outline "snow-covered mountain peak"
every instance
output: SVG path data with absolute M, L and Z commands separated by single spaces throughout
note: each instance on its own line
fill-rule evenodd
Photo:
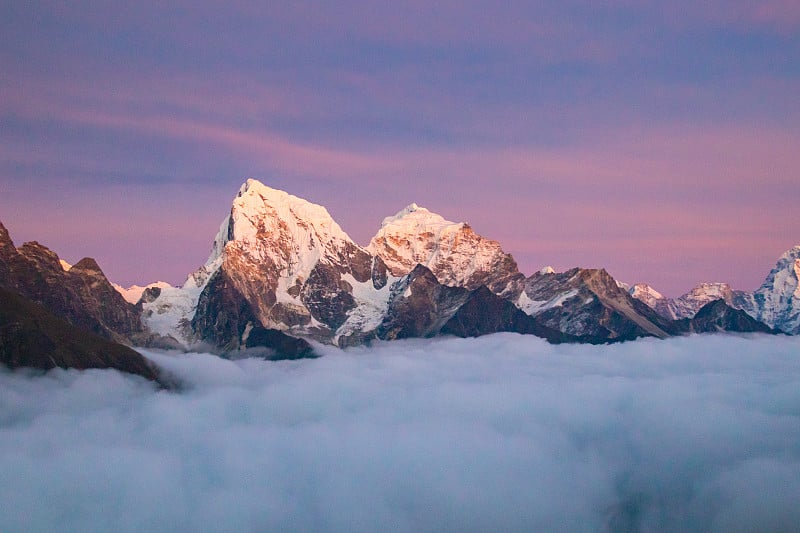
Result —
M 779 301 L 787 300 L 791 298 L 800 298 L 800 246 L 795 246 L 787 251 L 780 257 L 775 266 L 769 274 L 762 285 L 754 294 L 762 294 L 768 300 L 775 298 Z
M 687 294 L 698 295 L 706 295 L 709 297 L 723 298 L 727 294 L 733 291 L 728 283 L 718 282 L 704 282 L 696 286 Z
M 364 249 L 355 244 L 333 219 L 324 207 L 266 185 L 255 179 L 247 179 L 233 199 L 229 215 L 222 221 L 206 264 L 190 275 L 182 287 L 163 289 L 158 297 L 144 306 L 145 319 L 153 331 L 169 334 L 187 344 L 191 341 L 198 308 L 202 306 L 201 319 L 212 323 L 219 306 L 238 299 L 244 300 L 256 319 L 264 327 L 283 329 L 294 327 L 310 329 L 336 328 L 347 318 L 345 314 L 361 300 L 352 294 L 367 285 L 372 286 L 372 258 Z M 215 300 L 213 294 L 224 295 Z M 207 290 L 212 291 L 202 300 Z
M 317 244 L 325 243 L 335 240 L 351 240 L 333 219 L 324 207 L 279 190 L 267 186 L 255 179 L 248 179 L 240 189 L 232 205 L 229 233 L 231 240 L 241 241 L 262 240 L 278 234 L 303 239 L 305 234 L 309 234 L 315 238 Z M 312 245 L 315 243 L 308 242 L 304 244 Z
M 787 297 L 791 292 L 796 297 L 800 297 L 800 284 L 797 283 L 800 278 L 800 244 L 790 249 L 780 256 L 775 266 L 769 274 L 760 288 L 757 293 L 773 292 L 778 291 Z
M 116 283 L 112 283 L 113 288 L 122 295 L 125 300 L 134 305 L 138 303 L 142 295 L 146 289 L 151 288 L 165 289 L 173 287 L 169 283 L 162 281 L 156 281 L 158 282 L 151 283 L 145 286 L 132 285 L 131 287 L 125 288 Z
M 645 283 L 636 283 L 630 288 L 629 292 L 631 296 L 644 302 L 653 307 L 649 302 L 653 302 L 664 299 L 663 295 L 652 287 Z
M 663 316 L 670 319 L 692 318 L 703 307 L 712 301 L 723 300 L 730 306 L 740 308 L 746 306 L 744 292 L 733 290 L 729 284 L 717 282 L 699 284 L 688 292 L 677 298 L 673 299 L 665 297 L 647 284 L 640 283 L 635 285 L 629 290 L 629 294 L 654 309 Z
M 463 224 L 454 223 L 431 211 L 414 203 L 412 203 L 394 215 L 384 218 L 381 225 L 381 229 L 391 227 L 389 231 L 393 233 L 408 232 L 416 233 L 424 231 L 439 231 L 443 228 L 451 226 L 462 226 Z
M 746 311 L 759 320 L 771 326 L 786 332 L 795 334 L 800 333 L 800 244 L 788 250 L 780 256 L 774 268 L 770 271 L 761 287 L 755 291 L 745 307 Z
M 781 256 L 780 260 L 789 259 L 800 259 L 800 244 L 794 246 L 788 250 Z
M 520 275 L 513 259 L 501 249 L 499 243 L 476 234 L 468 224 L 452 222 L 416 204 L 411 204 L 393 216 L 385 218 L 381 228 L 371 240 L 367 250 L 382 260 L 393 276 L 399 277 L 409 274 L 419 263 L 431 270 L 439 282 L 445 285 L 458 286 L 474 289 L 481 285 L 486 285 L 498 294 L 504 290 L 510 279 Z
M 394 215 L 384 218 L 381 225 L 384 226 L 393 223 L 411 213 L 422 210 L 427 212 L 428 210 L 419 206 L 415 203 L 412 203 L 407 206 Z

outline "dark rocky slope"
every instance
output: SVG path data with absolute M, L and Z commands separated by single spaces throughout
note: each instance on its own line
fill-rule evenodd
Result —
M 679 333 L 706 333 L 717 332 L 764 333 L 774 334 L 779 332 L 755 319 L 742 310 L 732 308 L 724 300 L 720 299 L 711 302 L 702 307 L 693 318 L 676 321 L 676 327 Z
M 147 337 L 140 319 L 140 311 L 121 296 L 112 286 L 94 259 L 84 258 L 67 271 L 62 267 L 58 255 L 36 242 L 26 243 L 16 249 L 5 227 L 0 222 L 0 287 L 19 294 L 28 299 L 41 305 L 50 312 L 78 327 L 118 342 L 130 342 Z
M 466 300 L 443 326 L 439 333 L 453 335 L 461 337 L 473 337 L 500 332 L 513 332 L 533 335 L 543 338 L 552 343 L 577 342 L 583 340 L 575 336 L 567 334 L 541 324 L 536 318 L 526 314 L 509 301 L 498 296 L 486 287 L 480 287 L 470 293 Z
M 416 337 L 430 337 L 436 335 L 445 324 L 468 298 L 470 291 L 464 288 L 441 285 L 431 270 L 419 263 L 413 270 L 394 285 L 385 316 L 376 333 L 379 338 L 389 340 Z
M 191 326 L 198 339 L 209 344 L 221 352 L 231 352 L 247 348 L 266 348 L 270 350 L 268 359 L 292 359 L 306 357 L 315 357 L 312 347 L 306 340 L 289 336 L 280 331 L 264 327 L 253 311 L 250 305 L 229 278 L 225 270 L 219 270 L 209 281 L 200 297 L 198 305 L 199 312 L 195 314 Z
M 575 268 L 562 273 L 538 273 L 526 279 L 523 290 L 529 300 L 542 303 L 541 307 L 533 309 L 531 313 L 542 324 L 550 328 L 573 336 L 585 342 L 612 342 L 650 336 L 664 338 L 675 332 L 671 321 L 661 316 L 645 304 L 633 298 L 603 269 L 591 269 Z
M 149 361 L 136 351 L 79 328 L 54 315 L 40 305 L 10 291 L 0 288 L 0 362 L 10 368 L 28 367 L 46 370 L 58 367 L 79 369 L 100 368 L 111 368 L 141 376 L 149 380 L 158 381 L 159 377 L 156 369 Z

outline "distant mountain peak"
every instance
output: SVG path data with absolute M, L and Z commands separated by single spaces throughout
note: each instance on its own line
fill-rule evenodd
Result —
M 449 221 L 440 215 L 420 206 L 415 203 L 411 203 L 394 215 L 384 218 L 381 225 L 381 229 L 388 227 L 396 228 L 408 231 L 415 231 L 423 228 L 431 230 L 452 226 L 459 226 L 464 225 Z
M 800 259 L 800 244 L 794 246 L 788 250 L 782 255 L 780 259 Z
M 762 322 L 788 333 L 796 334 L 800 333 L 800 245 L 796 245 L 782 254 L 760 287 L 752 295 L 744 307 L 746 311 Z
M 5 226 L 0 222 L 0 249 L 7 247 L 15 247 L 9 233 Z
M 741 307 L 745 295 L 740 291 L 734 291 L 729 284 L 721 282 L 705 282 L 699 284 L 686 293 L 675 299 L 665 297 L 647 284 L 639 283 L 628 289 L 631 296 L 641 301 L 658 312 L 662 316 L 672 319 L 692 318 L 704 305 L 717 300 L 724 300 L 727 305 L 735 307 Z
M 518 271 L 516 263 L 511 256 L 503 251 L 499 243 L 476 234 L 467 223 L 456 223 L 413 203 L 394 215 L 384 219 L 381 227 L 368 246 L 367 251 L 381 259 L 393 276 L 403 276 L 411 272 L 420 263 L 431 270 L 440 283 L 449 286 L 464 287 L 473 290 L 484 284 L 498 294 L 507 290 L 514 279 L 520 282 L 523 277 Z
M 662 294 L 646 283 L 635 283 L 629 290 L 631 296 L 640 300 L 652 307 L 651 303 L 665 298 Z
M 104 275 L 100 267 L 94 258 L 89 257 L 85 257 L 79 261 L 69 269 L 73 272 L 78 272 L 82 271 L 90 273 Z M 59 260 L 59 265 L 63 268 Z

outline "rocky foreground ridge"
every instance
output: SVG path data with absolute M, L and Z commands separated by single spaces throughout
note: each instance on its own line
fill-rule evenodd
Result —
M 142 355 L 122 344 L 145 344 L 150 338 L 142 323 L 140 310 L 126 301 L 112 286 L 93 259 L 86 257 L 73 266 L 61 261 L 55 253 L 35 242 L 26 243 L 16 249 L 5 227 L 0 222 L 0 362 L 11 368 L 30 367 L 46 370 L 52 368 L 113 368 L 157 381 L 158 371 Z
M 110 341 L 135 346 L 208 349 L 222 354 L 257 353 L 263 357 L 284 358 L 313 356 L 313 341 L 344 347 L 374 340 L 443 335 L 474 336 L 503 331 L 535 335 L 553 342 L 607 343 L 649 336 L 660 337 L 714 331 L 798 333 L 800 246 L 787 252 L 759 290 L 748 295 L 721 284 L 704 284 L 681 298 L 669 301 L 644 283 L 629 288 L 613 279 L 604 269 L 575 268 L 561 273 L 546 268 L 528 277 L 520 272 L 513 258 L 497 242 L 478 235 L 467 223 L 453 223 L 415 204 L 386 219 L 367 247 L 358 246 L 337 224 L 324 208 L 251 179 L 241 186 L 216 236 L 208 260 L 178 288 L 162 282 L 126 289 L 110 284 L 94 260 L 87 258 L 70 267 L 53 252 L 35 242 L 16 247 L 0 224 L 0 288 L 13 292 L 81 330 L 91 332 Z

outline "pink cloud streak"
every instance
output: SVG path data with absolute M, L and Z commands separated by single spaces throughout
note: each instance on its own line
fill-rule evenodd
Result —
M 311 198 L 328 206 L 334 215 L 349 213 L 339 222 L 363 244 L 377 228 L 377 221 L 413 200 L 426 205 L 452 219 L 471 221 L 476 230 L 503 243 L 516 256 L 527 273 L 549 262 L 564 268 L 573 264 L 607 267 L 628 281 L 642 281 L 634 269 L 654 266 L 652 257 L 660 257 L 666 270 L 701 262 L 710 249 L 732 262 L 741 260 L 742 249 L 756 249 L 764 273 L 776 254 L 793 243 L 793 231 L 775 232 L 777 219 L 792 229 L 800 225 L 792 207 L 798 196 L 796 169 L 800 167 L 800 157 L 794 149 L 800 142 L 797 132 L 770 128 L 672 126 L 641 130 L 621 128 L 576 146 L 551 149 L 537 147 L 425 148 L 382 146 L 367 152 L 293 141 L 280 134 L 262 129 L 254 131 L 209 121 L 167 116 L 137 116 L 92 110 L 38 109 L 40 113 L 57 113 L 59 120 L 110 130 L 131 131 L 137 134 L 193 142 L 255 161 L 273 171 L 314 176 L 386 193 L 372 207 L 373 225 L 350 206 L 339 205 L 337 199 Z M 193 228 L 178 222 L 169 233 L 176 237 Z M 658 289 L 674 294 L 690 287 L 662 286 Z M 753 276 L 738 284 L 749 289 L 760 280 Z M 269 182 L 269 175 L 256 176 Z

